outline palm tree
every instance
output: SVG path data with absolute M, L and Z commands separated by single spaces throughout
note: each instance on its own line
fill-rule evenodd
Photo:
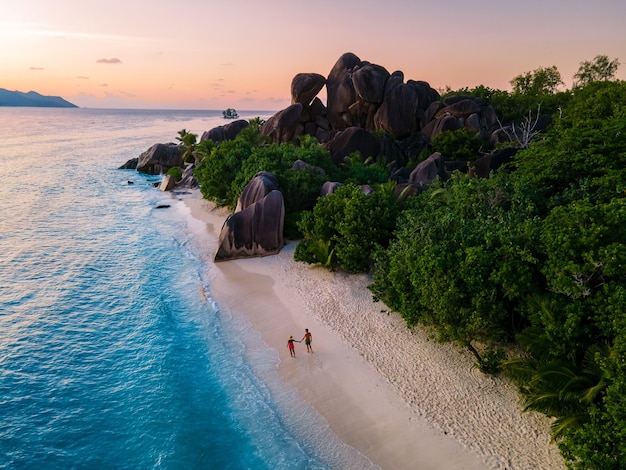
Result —
M 596 344 L 586 350 L 583 361 L 578 365 L 571 361 L 557 359 L 553 360 L 543 361 L 532 358 L 519 358 L 508 361 L 505 366 L 507 371 L 520 385 L 520 390 L 523 396 L 524 411 L 538 411 L 550 417 L 556 418 L 552 425 L 552 439 L 557 440 L 568 430 L 578 427 L 589 420 L 589 407 L 600 400 L 603 392 L 608 384 L 600 365 L 601 361 L 610 354 L 608 347 Z
M 179 135 L 176 139 L 185 147 L 185 151 L 183 155 L 183 161 L 193 163 L 195 162 L 195 158 L 194 153 L 197 140 L 197 134 L 190 133 L 185 129 L 183 129 L 178 132 Z

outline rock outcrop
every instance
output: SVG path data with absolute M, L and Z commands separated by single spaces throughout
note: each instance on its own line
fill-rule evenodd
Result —
M 334 193 L 337 189 L 338 188 L 344 186 L 343 183 L 337 182 L 333 182 L 329 181 L 324 183 L 322 187 L 320 192 L 320 196 L 323 196 Z
M 345 158 L 354 152 L 359 152 L 362 159 L 379 156 L 380 150 L 380 146 L 378 140 L 374 135 L 359 127 L 351 126 L 342 131 L 337 132 L 329 142 L 325 146 L 329 151 L 333 162 L 337 165 L 343 163 Z
M 310 105 L 313 100 L 322 89 L 326 83 L 326 78 L 319 74 L 315 73 L 299 73 L 293 78 L 291 86 L 291 104 L 299 103 L 306 107 Z
M 197 180 L 195 176 L 194 177 L 195 164 L 190 164 L 185 167 L 183 172 L 181 180 L 177 184 L 178 187 L 189 188 L 195 188 L 199 185 Z
M 447 179 L 448 176 L 445 169 L 445 160 L 440 152 L 436 152 L 420 163 L 416 167 L 410 174 L 409 178 L 409 182 L 419 185 L 427 185 L 433 182 L 438 178 L 443 180 Z
M 275 176 L 268 172 L 261 172 L 255 176 L 245 188 L 238 202 L 236 211 L 226 219 L 221 231 L 215 256 L 215 261 L 221 261 L 241 258 L 265 256 L 278 253 L 284 245 L 283 232 L 285 210 L 283 196 L 278 187 L 278 182 Z
M 122 168 L 129 168 L 134 165 L 136 170 L 143 173 L 154 175 L 165 174 L 170 168 L 177 167 L 182 167 L 184 163 L 183 161 L 184 147 L 173 143 L 168 144 L 155 144 L 141 154 L 136 160 L 132 159 L 127 162 Z
M 165 175 L 159 187 L 161 191 L 165 192 L 173 190 L 176 186 L 176 181 L 173 175 Z
M 296 74 L 291 85 L 291 105 L 268 119 L 261 132 L 275 143 L 293 142 L 297 144 L 299 135 L 307 134 L 313 136 L 330 150 L 334 162 L 340 164 L 346 156 L 358 150 L 364 160 L 369 157 L 383 159 L 397 175 L 409 160 L 414 160 L 440 133 L 464 129 L 481 138 L 492 148 L 498 143 L 510 140 L 514 130 L 501 126 L 495 109 L 480 98 L 466 95 L 449 96 L 442 100 L 438 92 L 425 81 L 405 79 L 403 71 L 390 72 L 385 67 L 362 60 L 353 53 L 347 52 L 339 57 L 326 78 L 316 73 Z M 325 106 L 316 95 L 326 84 L 327 100 Z M 467 171 L 468 164 L 457 166 L 462 171 Z
M 339 57 L 326 77 L 317 73 L 297 73 L 290 84 L 291 104 L 268 118 L 260 130 L 260 135 L 275 144 L 298 143 L 302 135 L 312 136 L 329 151 L 332 161 L 337 165 L 345 164 L 347 156 L 352 160 L 357 152 L 362 162 L 370 158 L 391 168 L 391 180 L 396 182 L 396 197 L 420 193 L 437 179 L 446 180 L 453 171 L 461 171 L 477 177 L 489 177 L 490 172 L 511 161 L 516 149 L 507 149 L 479 155 L 469 161 L 446 160 L 446 154 L 434 153 L 423 161 L 419 160 L 432 141 L 442 133 L 464 129 L 484 140 L 486 150 L 493 149 L 498 143 L 507 142 L 520 130 L 511 125 L 503 126 L 498 119 L 497 111 L 480 98 L 463 95 L 449 96 L 444 99 L 425 81 L 405 79 L 404 73 L 398 70 L 390 73 L 385 67 L 362 60 L 350 51 Z M 241 195 L 235 213 L 224 223 L 215 260 L 220 260 L 272 254 L 282 249 L 285 205 L 275 175 L 262 171 L 252 179 Z M 175 166 L 182 167 L 183 147 L 175 144 L 157 144 L 123 166 L 151 174 L 160 174 Z M 200 139 L 221 142 L 234 139 L 249 123 L 243 119 L 205 131 Z M 192 165 L 186 168 L 178 185 L 192 187 L 197 186 Z M 323 170 L 298 160 L 292 168 L 326 175 Z M 328 181 L 319 189 L 322 196 L 334 192 L 342 183 Z M 325 103 L 317 96 L 325 86 L 327 99 Z M 542 118 L 538 122 L 539 127 L 546 128 L 550 120 Z M 417 165 L 411 170 L 407 162 L 418 160 Z M 164 181 L 161 187 L 172 185 Z M 362 188 L 365 193 L 372 189 Z
M 201 141 L 206 140 L 211 140 L 215 142 L 221 142 L 227 140 L 234 140 L 240 132 L 248 126 L 249 122 L 243 119 L 239 119 L 224 125 L 216 127 L 203 133 L 201 137 Z
M 304 106 L 298 102 L 291 105 L 285 109 L 277 113 L 266 121 L 260 131 L 261 135 L 270 137 L 272 142 L 278 144 L 294 141 L 297 136 L 304 134 L 305 127 L 301 120 Z

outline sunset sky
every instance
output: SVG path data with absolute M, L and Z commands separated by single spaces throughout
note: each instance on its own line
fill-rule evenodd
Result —
M 0 11 L 0 88 L 60 96 L 82 107 L 105 108 L 222 109 L 228 107 L 251 110 L 279 110 L 290 104 L 290 83 L 296 73 L 315 72 L 326 76 L 342 53 L 351 51 L 364 60 L 384 66 L 388 71 L 403 70 L 406 79 L 426 80 L 433 88 L 486 86 L 510 90 L 509 82 L 514 76 L 543 67 L 557 66 L 568 89 L 580 63 L 601 54 L 621 62 L 617 77 L 626 80 L 626 0 L 536 0 L 514 1 L 474 0 L 317 0 L 308 2 L 292 0 L 54 0 L 2 0 Z

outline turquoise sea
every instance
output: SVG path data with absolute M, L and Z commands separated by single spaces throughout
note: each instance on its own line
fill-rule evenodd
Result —
M 161 178 L 117 168 L 157 142 L 174 142 L 181 128 L 199 134 L 225 122 L 220 111 L 190 111 L 0 108 L 0 469 L 282 469 L 369 468 L 372 463 L 334 436 L 325 420 L 277 378 L 278 354 L 261 340 L 246 321 L 212 301 L 210 282 L 200 244 L 192 235 L 189 214 L 183 203 L 151 186 Z M 270 113 L 240 112 L 241 118 L 268 117 Z M 158 204 L 171 204 L 169 209 L 156 209 Z

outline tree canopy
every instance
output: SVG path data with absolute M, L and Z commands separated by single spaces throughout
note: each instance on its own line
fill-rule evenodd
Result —
M 581 87 L 597 81 L 606 81 L 613 80 L 620 64 L 618 59 L 610 60 L 607 55 L 598 55 L 591 61 L 585 61 L 581 62 L 578 71 L 573 77 L 574 87 Z
M 558 87 L 565 84 L 562 80 L 561 75 L 556 66 L 541 68 L 514 77 L 510 82 L 514 93 L 530 95 L 554 94 L 558 91 Z

